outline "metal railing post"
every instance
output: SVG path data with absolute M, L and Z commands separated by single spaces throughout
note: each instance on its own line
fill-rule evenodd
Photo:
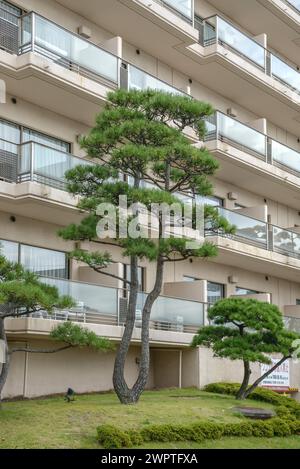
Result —
M 274 240 L 273 225 L 268 223 L 267 238 L 267 246 L 268 250 L 273 251 L 274 249 Z
M 35 46 L 35 38 L 36 20 L 34 11 L 31 15 L 31 51 L 34 52 Z
M 117 292 L 116 298 L 117 300 L 116 308 L 117 316 L 117 324 L 119 327 L 120 323 L 120 290 L 118 287 Z
M 265 49 L 265 73 L 269 76 L 273 75 L 272 74 L 271 65 L 271 55 L 270 51 Z
M 119 73 L 119 87 L 122 89 L 128 90 L 129 92 L 129 75 L 130 71 L 129 69 L 130 65 L 120 60 Z
M 35 146 L 33 142 L 31 142 L 29 143 L 30 147 L 30 181 L 33 181 L 34 179 L 34 170 L 35 150 Z
M 267 135 L 266 140 L 266 162 L 270 164 L 273 164 L 273 160 L 272 145 L 272 140 Z

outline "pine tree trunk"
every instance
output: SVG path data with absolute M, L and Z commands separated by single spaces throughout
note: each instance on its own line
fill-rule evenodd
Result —
M 132 282 L 128 307 L 125 330 L 116 357 L 113 376 L 113 382 L 115 391 L 119 399 L 122 404 L 133 404 L 137 403 L 147 383 L 149 374 L 150 362 L 149 331 L 150 317 L 153 304 L 161 293 L 163 278 L 163 259 L 159 257 L 157 264 L 156 281 L 153 289 L 148 295 L 142 313 L 141 348 L 139 371 L 138 377 L 133 387 L 130 389 L 127 384 L 125 378 L 125 366 L 126 358 L 130 345 L 135 322 L 136 304 L 138 289 L 137 260 L 135 259 L 131 267 L 131 282 Z M 136 278 L 137 284 L 135 285 Z
M 283 363 L 288 359 L 292 357 L 290 356 L 284 356 L 281 360 L 272 367 L 265 373 L 259 378 L 246 390 L 245 394 L 245 398 L 247 398 L 258 386 L 262 381 L 274 371 Z
M 10 361 L 10 356 L 8 348 L 7 339 L 5 331 L 4 322 L 4 318 L 0 318 L 0 340 L 4 341 L 5 347 L 5 362 L 2 366 L 0 374 L 0 403 L 1 405 L 2 396 L 2 392 L 8 376 Z
M 244 361 L 244 376 L 242 384 L 237 394 L 236 399 L 241 400 L 247 399 L 246 398 L 246 392 L 248 388 L 250 377 L 251 373 L 250 364 L 248 361 Z
M 116 355 L 113 374 L 113 381 L 114 389 L 119 399 L 122 404 L 128 404 L 133 403 L 132 397 L 132 393 L 127 384 L 125 378 L 125 367 L 126 359 L 130 346 L 135 323 L 136 310 L 138 291 L 138 260 L 136 256 L 132 256 L 131 259 L 130 269 L 131 275 L 131 284 L 128 304 L 126 318 L 126 322 L 123 335 Z
M 164 261 L 160 256 L 157 262 L 156 275 L 156 279 L 154 287 L 147 297 L 143 310 L 142 315 L 141 347 L 141 353 L 139 373 L 137 380 L 132 389 L 132 395 L 134 402 L 138 402 L 139 399 L 146 386 L 149 377 L 150 359 L 149 333 L 150 325 L 150 317 L 152 309 L 154 303 L 161 293 L 163 283 Z

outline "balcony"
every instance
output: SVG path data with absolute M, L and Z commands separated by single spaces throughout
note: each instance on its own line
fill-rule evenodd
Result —
M 79 165 L 90 165 L 92 163 L 62 151 L 57 150 L 48 146 L 30 141 L 19 145 L 0 139 L 0 179 L 7 182 L 16 183 L 28 182 L 28 181 L 41 183 L 54 188 L 62 190 L 66 190 L 65 172 Z
M 299 333 L 300 333 L 300 318 L 298 317 L 294 317 L 284 316 L 284 323 L 286 328 L 294 332 Z
M 120 77 L 121 87 L 128 89 L 143 90 L 150 89 L 174 94 L 182 96 L 190 96 L 184 91 L 176 88 L 135 66 L 123 61 L 121 65 Z
M 241 186 L 250 191 L 272 199 L 275 193 L 283 203 L 298 210 L 298 193 L 300 181 L 300 153 L 293 149 L 275 140 L 247 125 L 221 112 L 218 112 L 213 116 L 206 120 L 207 134 L 205 138 L 205 143 L 208 148 L 221 162 L 221 166 L 217 176 L 230 183 L 236 184 L 237 179 Z
M 193 15 L 194 1 L 192 0 L 154 0 L 161 4 L 170 9 L 174 12 L 182 17 L 186 20 L 192 23 L 193 21 Z
M 118 58 L 85 39 L 78 36 L 35 13 L 32 12 L 21 17 L 20 22 L 20 31 L 19 54 L 34 52 L 44 56 L 66 68 L 82 75 L 96 80 L 100 77 L 116 84 L 118 83 Z
M 299 71 L 277 56 L 266 49 L 256 41 L 242 32 L 235 26 L 218 16 L 214 16 L 205 20 L 200 28 L 200 42 L 205 47 L 215 44 L 220 44 L 239 55 L 263 72 L 267 75 L 277 80 L 298 94 L 300 93 L 300 75 Z
M 20 96 L 20 80 L 22 80 L 22 99 L 30 101 L 55 112 L 90 125 L 93 123 L 93 116 L 99 111 L 99 107 L 105 103 L 107 92 L 118 87 L 119 83 L 119 58 L 111 53 L 35 13 L 31 12 L 15 19 L 12 30 L 11 25 L 12 18 L 1 18 L 3 33 L 0 37 L 0 71 L 6 82 L 7 92 L 14 96 Z
M 70 295 L 76 301 L 76 306 L 67 310 L 55 311 L 51 316 L 45 312 L 36 313 L 29 318 L 10 320 L 8 326 L 8 333 L 23 334 L 25 329 L 29 333 L 34 334 L 49 333 L 53 325 L 53 321 L 72 321 L 84 324 L 99 334 L 120 341 L 126 319 L 127 292 L 122 289 L 58 279 L 41 277 L 42 281 L 52 286 L 56 286 L 62 295 Z M 150 342 L 155 343 L 161 343 L 189 345 L 194 333 L 204 324 L 207 308 L 207 304 L 196 301 L 160 296 L 154 304 L 151 315 L 150 330 Z M 139 343 L 141 330 L 142 308 L 147 295 L 141 292 L 138 297 L 134 335 L 133 340 Z
M 292 8 L 296 10 L 296 12 L 300 13 L 300 0 L 283 0 L 287 5 L 292 7 Z
M 208 239 L 212 239 L 219 249 L 219 254 L 216 261 L 226 264 L 272 276 L 275 276 L 293 281 L 300 281 L 300 233 L 273 225 L 269 224 L 264 221 L 251 217 L 242 213 L 242 209 L 233 211 L 219 207 L 219 214 L 236 227 L 236 233 L 233 235 L 228 235 L 221 232 L 216 233 L 210 231 L 209 226 L 206 227 L 206 235 Z
M 219 215 L 223 217 L 236 227 L 236 233 L 233 235 L 224 235 L 245 243 L 250 244 L 259 248 L 275 252 L 300 259 L 300 233 L 296 232 L 273 225 L 267 223 L 231 210 L 226 209 L 219 207 Z M 208 237 L 210 234 L 208 228 Z

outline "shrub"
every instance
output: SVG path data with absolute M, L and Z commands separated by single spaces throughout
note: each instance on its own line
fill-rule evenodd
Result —
M 106 449 L 120 449 L 124 447 L 128 447 L 128 448 L 133 446 L 133 444 L 129 435 L 129 434 L 112 425 L 102 425 L 97 428 L 97 434 L 99 443 Z
M 143 439 L 141 433 L 137 430 L 132 430 L 132 429 L 127 431 L 127 434 L 130 439 L 133 446 L 138 446 L 142 444 L 143 444 Z
M 286 420 L 276 417 L 266 421 L 257 420 L 238 423 L 220 424 L 209 422 L 200 422 L 190 425 L 152 425 L 140 430 L 129 430 L 125 432 L 111 425 L 103 425 L 97 429 L 99 442 L 104 448 L 108 449 L 117 448 L 117 449 L 134 446 L 138 446 L 145 442 L 160 442 L 191 441 L 200 442 L 210 439 L 218 439 L 223 436 L 244 437 L 271 437 L 276 436 L 283 437 L 300 433 L 300 421 Z
M 252 427 L 250 423 L 251 422 L 245 422 L 241 423 L 236 423 L 224 424 L 223 433 L 224 436 L 234 436 L 238 437 L 251 436 L 252 434 Z
M 294 419 L 294 417 L 290 409 L 283 405 L 280 405 L 276 407 L 276 412 L 277 416 L 283 419 Z
M 252 432 L 252 436 L 257 437 L 264 437 L 268 438 L 274 436 L 274 429 L 272 423 L 269 421 L 265 421 L 258 420 L 251 422 Z
M 289 422 L 279 418 L 274 418 L 270 420 L 270 422 L 272 426 L 274 431 L 274 435 L 277 436 L 282 437 L 291 435 L 292 431 L 291 430 Z
M 157 441 L 164 442 L 173 441 L 177 441 L 181 439 L 180 431 L 183 427 L 177 428 L 180 426 L 170 425 L 152 425 L 148 426 L 140 432 L 144 441 Z
M 232 395 L 236 395 L 240 387 L 240 384 L 236 383 L 227 383 L 224 382 L 220 383 L 212 383 L 205 386 L 204 391 L 212 393 L 221 394 Z
M 259 387 L 250 394 L 249 399 L 265 402 L 272 404 L 275 406 L 283 406 L 290 410 L 297 418 L 300 418 L 300 403 L 293 399 L 279 394 L 271 390 Z M 235 396 L 240 387 L 240 385 L 236 383 L 212 383 L 204 387 L 205 391 L 213 393 L 231 395 Z

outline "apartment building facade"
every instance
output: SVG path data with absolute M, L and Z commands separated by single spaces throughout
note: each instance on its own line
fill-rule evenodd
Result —
M 240 379 L 241 373 L 237 364 L 217 360 L 205 349 L 190 350 L 189 345 L 194 333 L 207 322 L 208 305 L 224 297 L 239 295 L 269 301 L 279 306 L 288 327 L 300 331 L 300 68 L 297 64 L 300 44 L 300 0 L 97 0 L 19 0 L 15 2 L 0 1 L 0 78 L 6 86 L 6 102 L 0 105 L 0 239 L 2 252 L 11 260 L 18 261 L 41 276 L 43 280 L 76 299 L 78 305 L 69 311 L 57 312 L 51 318 L 42 313 L 35 317 L 6 320 L 10 344 L 49 345 L 49 333 L 54 325 L 65 319 L 77 321 L 118 343 L 122 334 L 127 296 L 123 283 L 95 273 L 87 267 L 68 260 L 67 254 L 76 246 L 57 237 L 57 229 L 80 219 L 82 215 L 76 208 L 77 201 L 67 193 L 64 178 L 65 171 L 83 162 L 85 156 L 78 143 L 79 137 L 87 133 L 105 102 L 107 92 L 119 87 L 141 89 L 150 88 L 188 94 L 195 99 L 210 102 L 217 111 L 208 121 L 205 144 L 220 163 L 220 168 L 214 179 L 214 196 L 207 199 L 238 229 L 233 237 L 216 236 L 212 238 L 219 248 L 218 257 L 212 260 L 175 263 L 166 268 L 163 293 L 155 305 L 151 319 L 151 370 L 148 387 L 201 386 L 211 381 Z M 114 353 L 101 354 L 86 350 L 67 350 L 56 355 L 18 353 L 14 356 L 5 391 L 5 397 L 30 397 L 63 392 L 71 386 L 79 393 L 111 389 Z M 136 329 L 127 365 L 128 382 L 133 382 L 137 374 L 140 342 L 139 313 L 137 309 Z M 153 284 L 154 265 L 142 263 L 140 267 L 140 305 Z M 126 263 L 115 248 L 114 256 L 120 261 L 111 268 L 122 277 L 129 275 Z M 300 387 L 300 368 L 296 363 L 290 363 L 290 385 Z M 81 243 L 82 248 L 96 250 L 94 243 Z M 261 373 L 257 365 L 255 374 Z

